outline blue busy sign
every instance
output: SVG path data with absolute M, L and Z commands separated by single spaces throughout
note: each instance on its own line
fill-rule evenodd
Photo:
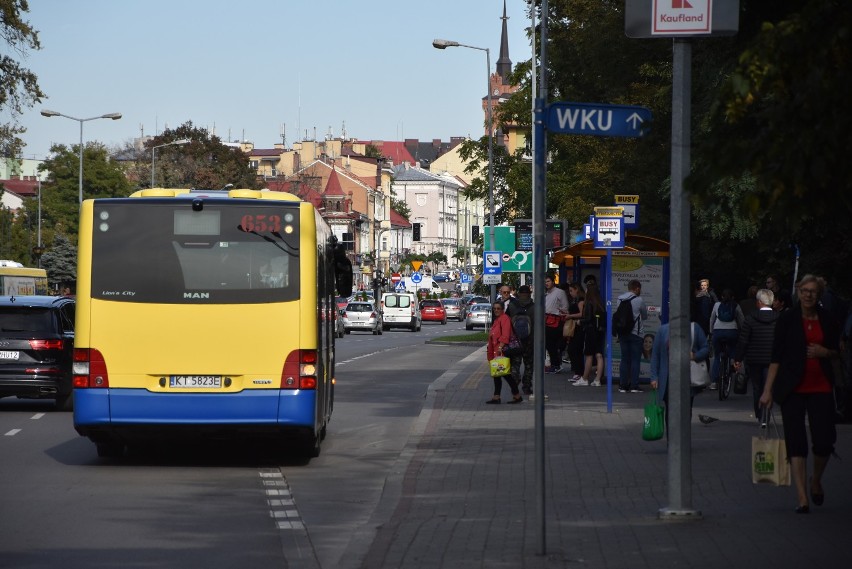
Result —
M 640 137 L 648 132 L 652 116 L 650 109 L 638 106 L 597 104 L 587 103 L 554 102 L 547 107 L 545 118 L 545 125 L 548 131 L 556 133 L 620 137 Z
M 639 195 L 616 195 L 615 197 L 614 204 L 623 208 L 624 225 L 625 229 L 634 229 L 638 228 L 639 222 Z
M 502 253 L 499 251 L 486 251 L 484 254 L 484 275 L 502 275 Z
M 595 207 L 595 214 L 594 247 L 600 249 L 619 249 L 624 247 L 624 238 L 623 207 Z

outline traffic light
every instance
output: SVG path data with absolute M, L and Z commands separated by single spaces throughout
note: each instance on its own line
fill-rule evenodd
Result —
M 472 227 L 472 242 L 476 243 L 479 237 L 479 226 L 475 225 L 473 226 Z
M 421 224 L 419 223 L 413 223 L 412 227 L 413 231 L 413 235 L 412 240 L 415 241 L 420 241 L 421 239 Z

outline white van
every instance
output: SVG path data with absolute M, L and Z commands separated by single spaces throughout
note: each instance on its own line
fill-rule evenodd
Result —
M 442 290 L 440 286 L 435 282 L 431 276 L 422 276 L 420 283 L 414 283 L 410 277 L 403 277 L 402 281 L 405 287 L 406 292 L 412 293 L 416 294 L 419 290 L 426 289 L 434 293 L 440 293 Z
M 414 332 L 421 330 L 421 315 L 418 302 L 414 294 L 406 293 L 389 292 L 383 294 L 381 300 L 381 304 L 383 323 L 383 330 L 388 330 L 392 327 L 396 327 L 407 328 Z

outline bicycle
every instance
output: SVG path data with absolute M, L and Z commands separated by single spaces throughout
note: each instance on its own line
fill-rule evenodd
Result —
M 726 400 L 730 395 L 734 377 L 732 370 L 732 366 L 730 358 L 728 341 L 722 341 L 720 345 L 721 349 L 719 367 L 720 365 L 718 384 L 718 394 L 720 402 Z

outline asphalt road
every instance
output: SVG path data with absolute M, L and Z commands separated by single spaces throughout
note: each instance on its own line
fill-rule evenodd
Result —
M 411 425 L 420 412 L 426 387 L 450 365 L 476 349 L 471 346 L 428 345 L 425 341 L 455 332 L 465 334 L 462 323 L 425 323 L 420 333 L 394 329 L 379 336 L 355 332 L 338 341 L 335 410 L 320 457 L 309 462 L 284 460 L 250 444 L 160 445 L 152 449 L 137 449 L 122 460 L 98 459 L 94 445 L 74 432 L 70 413 L 53 412 L 51 402 L 0 399 L 0 567 L 7 568 L 179 568 L 194 567 L 217 568 L 335 567 L 361 524 L 366 523 L 380 497 L 384 481 L 406 442 Z

